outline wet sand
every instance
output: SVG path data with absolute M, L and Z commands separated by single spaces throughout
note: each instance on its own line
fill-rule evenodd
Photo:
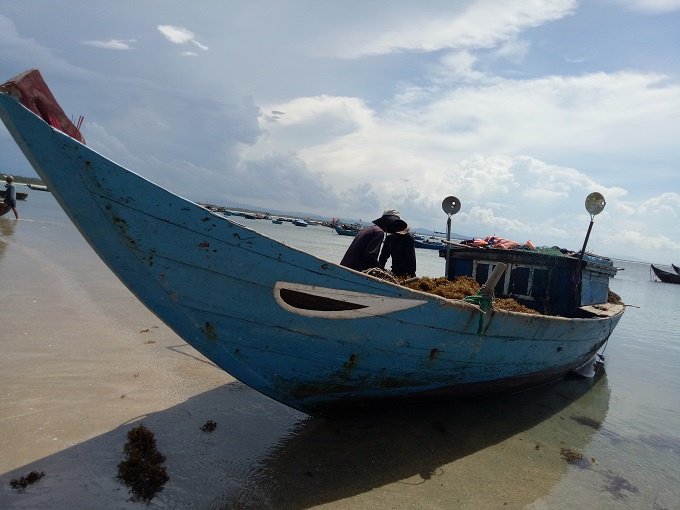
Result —
M 128 491 L 115 480 L 117 462 L 121 461 L 126 431 L 141 420 L 153 430 L 176 483 L 183 476 L 197 485 L 188 492 L 189 499 L 175 498 L 179 508 L 195 501 L 202 507 L 223 493 L 210 477 L 195 469 L 210 438 L 199 429 L 209 418 L 218 423 L 218 431 L 227 428 L 237 415 L 238 427 L 249 428 L 248 419 L 240 414 L 274 414 L 284 433 L 291 420 L 301 416 L 250 391 L 196 352 L 143 307 L 75 234 L 66 246 L 35 245 L 25 236 L 55 230 L 61 238 L 66 225 L 43 222 L 16 222 L 1 219 L 0 230 L 0 297 L 2 308 L 0 383 L 0 508 L 125 508 Z M 45 472 L 47 476 L 21 494 L 10 489 L 9 481 L 33 470 Z M 174 442 L 188 455 L 195 446 L 197 455 L 175 471 Z M 249 454 L 244 440 L 231 454 L 230 461 Z M 168 483 L 166 503 L 176 497 Z M 247 395 L 249 403 L 246 410 L 239 404 Z M 200 403 L 193 404 L 191 399 L 199 396 Z
M 145 504 L 130 502 L 127 489 L 115 479 L 128 429 L 141 422 L 154 432 L 159 450 L 165 455 L 170 481 L 149 506 L 153 508 L 379 508 L 521 508 L 545 497 L 571 467 L 560 454 L 561 448 L 584 449 L 606 414 L 609 394 L 605 379 L 595 391 L 575 381 L 490 403 L 470 403 L 334 420 L 312 418 L 267 399 L 239 383 L 196 352 L 144 308 L 105 267 L 66 221 L 10 224 L 0 218 L 0 297 L 2 304 L 0 384 L 0 508 L 143 508 Z M 9 482 L 32 471 L 45 472 L 45 477 L 21 493 L 10 488 Z M 200 429 L 208 419 L 218 423 L 212 434 Z M 575 421 L 575 417 L 587 413 L 587 420 Z

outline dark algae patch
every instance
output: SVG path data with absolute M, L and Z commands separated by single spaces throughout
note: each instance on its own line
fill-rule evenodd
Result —
M 580 452 L 570 449 L 566 448 L 562 448 L 561 453 L 562 457 L 570 464 L 575 464 L 583 460 L 583 456 Z
M 561 448 L 561 454 L 565 461 L 570 464 L 582 468 L 590 468 L 592 463 L 596 462 L 595 458 L 586 459 L 582 453 L 576 450 L 568 448 Z
M 134 501 L 143 501 L 147 503 L 159 492 L 163 489 L 164 484 L 169 480 L 164 463 L 166 457 L 157 450 L 154 434 L 142 424 L 130 430 L 127 435 L 128 439 L 124 447 L 125 460 L 118 464 L 118 472 L 117 479 L 128 487 Z
M 208 420 L 201 426 L 201 430 L 204 432 L 208 432 L 206 433 L 212 432 L 216 429 L 217 425 L 218 424 L 214 421 L 212 420 Z
M 639 489 L 622 476 L 613 474 L 606 474 L 607 482 L 603 488 L 610 493 L 615 499 L 624 499 L 631 494 L 639 494 Z
M 571 419 L 582 425 L 592 428 L 596 430 L 599 430 L 601 423 L 593 419 L 586 416 L 578 415 L 580 416 L 571 416 Z
M 34 484 L 45 476 L 44 472 L 31 471 L 30 473 L 17 479 L 12 479 L 10 482 L 10 486 L 14 489 L 19 491 L 23 491 L 30 485 Z

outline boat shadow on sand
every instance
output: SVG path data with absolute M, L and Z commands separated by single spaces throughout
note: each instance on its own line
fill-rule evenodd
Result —
M 155 434 L 159 450 L 165 455 L 169 482 L 151 502 L 151 508 L 251 508 L 302 509 L 355 497 L 360 505 L 388 499 L 401 503 L 435 501 L 523 505 L 546 495 L 567 470 L 565 448 L 578 454 L 599 430 L 607 413 L 610 394 L 605 375 L 596 380 L 570 379 L 525 392 L 499 398 L 416 408 L 382 410 L 373 414 L 331 419 L 309 417 L 273 401 L 238 383 L 227 384 L 199 395 L 173 407 L 128 422 L 111 431 L 0 476 L 0 508 L 137 508 L 142 504 L 130 502 L 127 488 L 116 481 L 116 470 L 128 430 L 141 422 Z M 46 473 L 44 478 L 20 492 L 10 489 L 10 481 L 33 471 Z M 218 425 L 211 434 L 200 430 L 210 420 Z M 577 459 L 588 469 L 591 458 Z

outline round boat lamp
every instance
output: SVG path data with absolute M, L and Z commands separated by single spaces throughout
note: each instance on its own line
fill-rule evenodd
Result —
M 456 214 L 461 209 L 461 204 L 458 198 L 454 196 L 448 196 L 443 200 L 442 204 L 442 208 L 445 213 L 450 216 Z
M 585 207 L 588 212 L 593 216 L 597 215 L 605 208 L 606 202 L 602 194 L 597 192 L 593 192 L 588 195 L 585 202 Z

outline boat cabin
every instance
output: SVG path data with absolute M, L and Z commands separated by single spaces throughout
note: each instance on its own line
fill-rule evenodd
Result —
M 468 276 L 483 285 L 498 262 L 507 263 L 507 269 L 495 288 L 495 296 L 511 298 L 544 314 L 572 317 L 579 315 L 579 307 L 604 303 L 608 302 L 609 280 L 617 271 L 610 259 L 585 253 L 581 262 L 577 254 L 564 254 L 555 249 L 550 251 L 514 249 L 502 249 L 470 247 L 463 245 L 452 245 L 449 251 L 449 261 L 447 279 L 451 280 L 460 276 Z M 446 250 L 440 250 L 440 256 L 446 258 Z

